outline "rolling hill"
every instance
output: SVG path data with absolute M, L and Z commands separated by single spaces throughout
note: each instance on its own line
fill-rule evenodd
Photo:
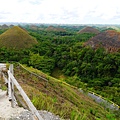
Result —
M 28 48 L 35 44 L 37 44 L 37 42 L 33 37 L 28 34 L 28 32 L 27 32 L 23 29 L 17 26 L 15 26 L 11 28 L 6 31 L 0 35 L 0 47 L 4 47 L 3 46 L 7 48 L 19 49 Z
M 100 31 L 98 29 L 91 27 L 86 27 L 82 29 L 77 33 L 81 33 L 79 34 L 84 33 L 91 33 L 98 34 Z
M 99 33 L 99 34 L 92 38 L 90 40 L 85 43 L 85 45 L 88 45 L 94 48 L 103 47 L 108 51 L 111 52 L 115 52 L 120 51 L 120 32 L 119 32 L 112 30 L 107 30 L 107 31 Z

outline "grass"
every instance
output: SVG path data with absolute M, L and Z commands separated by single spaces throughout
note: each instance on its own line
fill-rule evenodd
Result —
M 14 73 L 15 77 L 27 94 L 37 109 L 50 111 L 51 112 L 55 114 L 60 116 L 61 118 L 73 120 L 109 120 L 107 115 L 112 115 L 101 106 L 96 103 L 90 98 L 84 94 L 80 93 L 77 88 L 74 87 L 64 82 L 49 76 L 45 74 L 40 71 L 31 67 L 26 67 L 24 64 L 24 67 L 30 71 L 42 76 L 48 79 L 48 82 L 45 81 L 27 71 L 20 66 L 19 67 L 15 65 L 15 69 Z
M 1 75 L 0 76 L 0 89 L 4 90 L 5 92 L 7 89 L 7 85 L 6 87 L 5 82 Z

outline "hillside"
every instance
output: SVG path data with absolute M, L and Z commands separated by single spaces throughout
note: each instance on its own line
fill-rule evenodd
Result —
M 95 28 L 91 27 L 86 27 L 82 29 L 77 33 L 81 33 L 79 34 L 84 33 L 91 33 L 98 34 L 99 32 L 99 30 Z
M 102 47 L 104 47 L 107 51 L 112 52 L 116 52 L 120 50 L 120 32 L 119 32 L 112 30 L 108 30 L 106 31 L 101 33 L 92 38 L 87 42 L 86 41 L 85 45 L 89 45 L 95 48 Z
M 47 28 L 46 27 L 46 31 L 50 31 L 59 32 L 66 32 L 66 30 L 62 28 L 58 27 L 50 26 Z
M 4 46 L 8 48 L 13 48 L 17 49 L 28 48 L 37 43 L 37 41 L 32 37 L 27 33 L 29 32 L 27 32 L 21 28 L 17 26 L 15 26 L 11 28 L 6 31 L 0 35 L 0 47 L 3 47 Z
M 55 114 L 60 116 L 61 118 L 73 120 L 94 120 L 98 119 L 103 120 L 109 120 L 106 118 L 111 117 L 111 114 L 108 112 L 101 106 L 97 104 L 90 98 L 86 96 L 87 95 L 80 92 L 79 91 L 79 90 L 74 87 L 73 87 L 62 81 L 60 81 L 45 74 L 35 69 L 24 66 L 28 70 L 30 70 L 30 72 L 26 71 L 23 67 L 16 65 L 14 65 L 15 69 L 14 74 L 16 78 L 21 85 L 32 101 L 37 108 L 38 109 L 46 110 L 51 112 Z M 48 81 L 39 77 L 39 75 L 40 75 L 47 79 Z M 32 72 L 37 73 L 37 75 L 33 74 L 32 73 Z

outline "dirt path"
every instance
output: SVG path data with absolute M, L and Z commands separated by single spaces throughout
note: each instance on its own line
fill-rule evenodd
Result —
M 0 119 L 4 119 L 3 118 L 6 120 L 17 116 L 22 112 L 25 111 L 24 109 L 17 106 L 14 107 L 16 108 L 12 108 L 11 106 L 11 102 L 9 100 L 8 96 L 6 96 L 6 91 L 2 91 L 0 88 Z

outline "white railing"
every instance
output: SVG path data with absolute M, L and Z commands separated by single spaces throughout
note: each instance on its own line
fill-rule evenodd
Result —
M 39 113 L 35 107 L 32 103 L 31 101 L 26 94 L 22 88 L 13 75 L 13 64 L 11 64 L 7 73 L 8 73 L 8 80 L 5 76 L 3 72 L 3 77 L 5 81 L 8 85 L 8 89 L 9 101 L 11 101 L 11 106 L 14 107 L 15 105 L 16 100 L 14 95 L 15 91 L 14 90 L 14 86 L 16 86 L 16 87 L 20 93 L 26 103 L 29 108 L 29 109 L 32 113 L 33 115 L 33 119 L 36 120 L 43 120 L 43 118 L 41 117 Z

